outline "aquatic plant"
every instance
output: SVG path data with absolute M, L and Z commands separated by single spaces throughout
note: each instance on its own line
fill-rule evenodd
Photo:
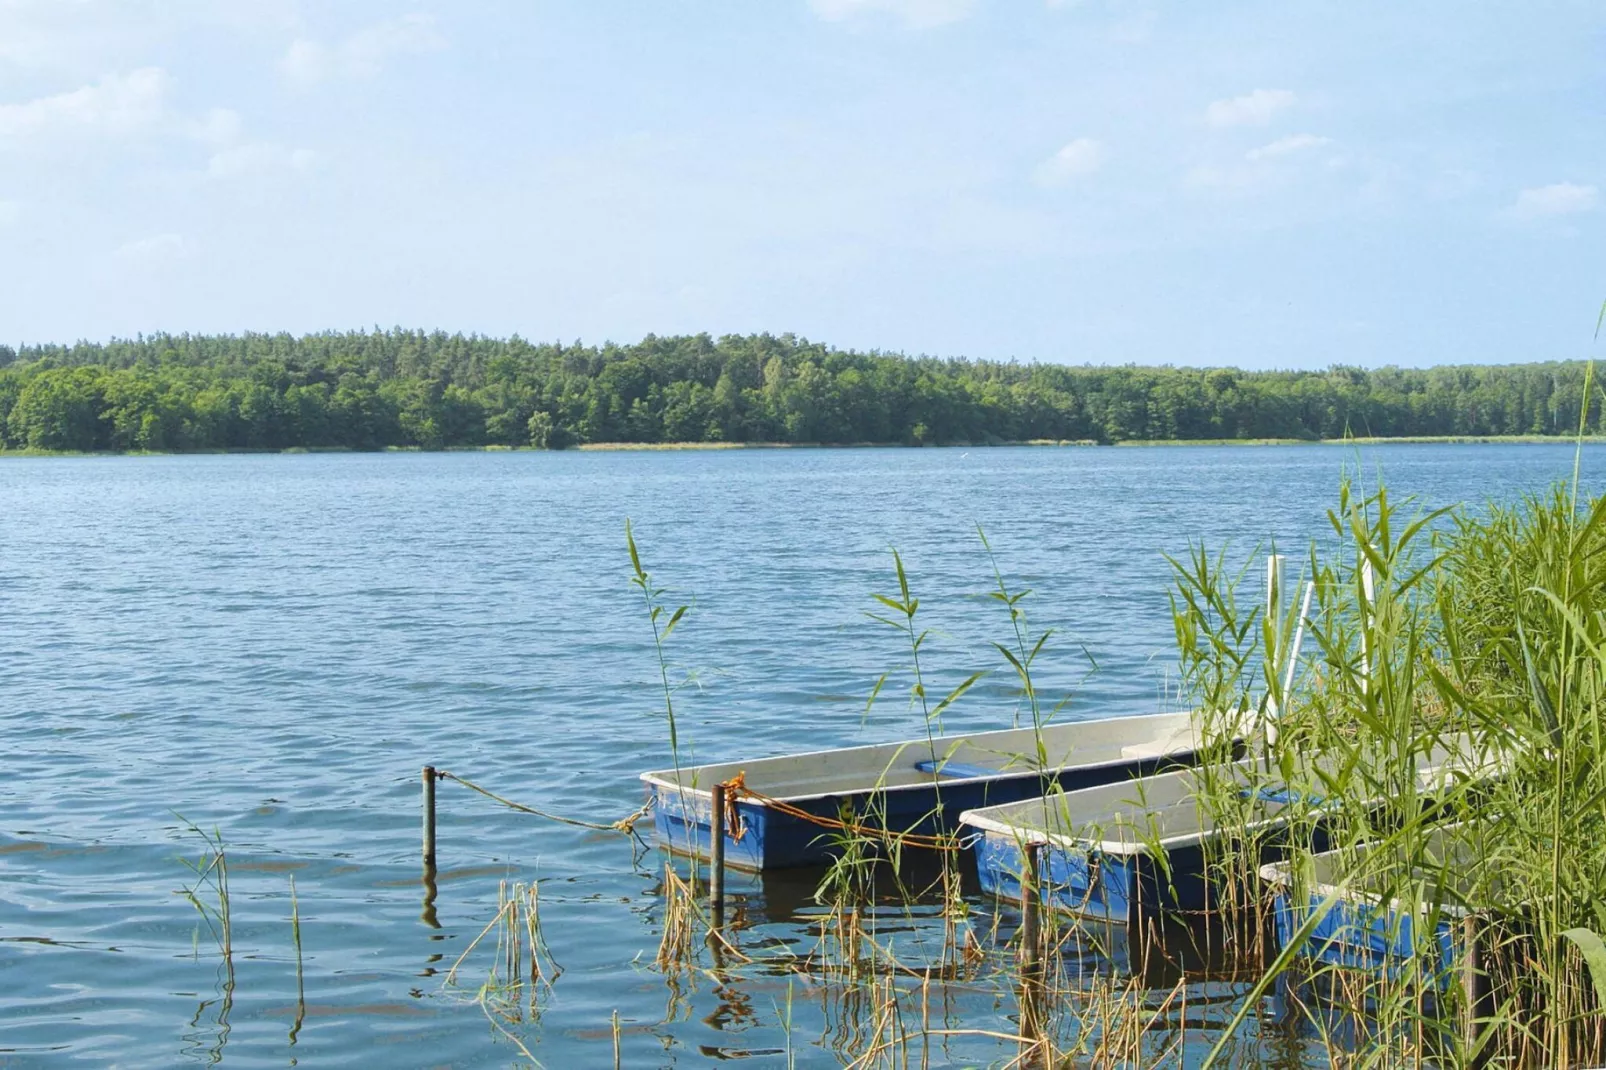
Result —
M 217 1004 L 216 1035 L 201 1053 L 210 1065 L 220 1062 L 231 1031 L 230 1020 L 236 983 L 234 959 L 232 905 L 229 881 L 227 850 L 220 830 L 214 828 L 210 833 L 180 815 L 175 815 L 183 824 L 184 831 L 199 838 L 203 847 L 200 855 L 194 859 L 181 857 L 180 861 L 192 875 L 192 882 L 176 892 L 194 908 L 217 950 L 222 975 L 217 1000 L 201 1000 L 189 1025 L 194 1029 L 213 1003 Z M 195 954 L 199 954 L 200 933 L 198 928 L 194 938 Z
M 456 986 L 459 971 L 486 938 L 495 932 L 496 942 L 483 980 L 474 992 L 473 999 L 498 1034 L 510 1042 L 528 1059 L 540 1066 L 517 1031 L 540 1021 L 541 1001 L 562 971 L 547 946 L 541 926 L 539 883 L 503 881 L 499 883 L 497 912 L 454 962 L 444 977 L 443 988 L 451 992 Z
M 201 838 L 203 851 L 196 859 L 180 858 L 181 863 L 192 873 L 193 883 L 177 892 L 196 910 L 218 950 L 221 961 L 231 980 L 233 975 L 233 936 L 227 853 L 220 831 L 215 829 L 209 832 L 181 817 L 185 831 Z
M 905 635 L 909 647 L 911 684 L 910 689 L 910 708 L 918 708 L 927 735 L 932 761 L 937 759 L 933 733 L 941 731 L 943 714 L 986 674 L 985 669 L 973 672 L 933 705 L 930 699 L 920 654 L 932 633 L 929 629 L 916 625 L 920 602 L 913 594 L 900 552 L 893 548 L 892 554 L 899 593 L 897 598 L 880 594 L 872 594 L 874 599 L 894 615 L 890 617 L 874 613 L 867 614 L 871 619 L 888 626 Z M 870 702 L 879 693 L 887 678 L 887 674 L 882 674 L 873 687 Z
M 630 583 L 640 592 L 652 630 L 671 754 L 678 780 L 681 767 L 680 733 L 677 723 L 674 702 L 676 687 L 671 684 L 666 646 L 675 629 L 689 610 L 689 605 L 683 604 L 671 608 L 663 599 L 667 591 L 656 585 L 643 565 L 630 520 L 625 523 L 626 541 L 633 571 Z
M 296 1015 L 289 1033 L 289 1044 L 294 1046 L 305 1019 L 306 1010 L 304 976 L 302 937 L 298 899 L 293 874 L 289 879 L 291 933 L 295 953 L 296 973 L 297 1006 Z
M 1267 748 L 1269 772 L 1292 794 L 1292 808 L 1331 847 L 1318 880 L 1308 849 L 1296 848 L 1288 867 L 1288 902 L 1308 904 L 1283 920 L 1288 942 L 1233 1020 L 1234 1030 L 1256 1013 L 1255 997 L 1278 986 L 1298 1020 L 1344 1058 L 1392 1066 L 1401 1061 L 1472 1065 L 1499 1058 L 1521 1065 L 1586 1065 L 1601 1059 L 1603 1030 L 1592 959 L 1606 969 L 1606 951 L 1595 936 L 1606 920 L 1605 771 L 1602 762 L 1602 626 L 1606 500 L 1575 507 L 1575 491 L 1565 489 L 1476 515 L 1402 511 L 1383 487 L 1363 496 L 1346 480 L 1331 519 L 1336 543 L 1310 560 L 1318 595 L 1310 626 L 1317 653 L 1301 688 L 1278 717 L 1279 734 Z M 1310 936 L 1352 916 L 1373 917 L 1382 950 L 1359 958 L 1331 943 L 1314 959 Z M 1217 647 L 1206 685 L 1235 676 L 1243 661 L 1231 646 Z M 1223 790 L 1203 800 L 1226 813 L 1238 804 Z M 1437 755 L 1457 758 L 1432 777 L 1419 771 Z M 1339 929 L 1342 939 L 1359 940 L 1360 930 Z

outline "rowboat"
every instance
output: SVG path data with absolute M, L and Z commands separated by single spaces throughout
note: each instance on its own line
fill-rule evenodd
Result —
M 1382 893 L 1375 882 L 1345 883 L 1345 875 L 1363 872 L 1370 855 L 1382 848 L 1376 843 L 1313 854 L 1305 865 L 1289 859 L 1263 865 L 1259 875 L 1274 891 L 1274 923 L 1280 947 L 1296 946 L 1295 955 L 1320 963 L 1394 977 L 1411 962 L 1428 963 L 1441 984 L 1451 978 L 1454 964 L 1464 956 L 1468 946 L 1463 920 L 1468 916 L 1464 882 L 1457 880 L 1458 861 L 1471 855 L 1476 834 L 1464 825 L 1430 830 L 1423 854 L 1434 862 L 1414 867 L 1409 880 L 1422 894 L 1411 903 Z M 1310 930 L 1300 932 L 1313 919 Z
M 643 773 L 659 843 L 677 853 L 703 858 L 710 855 L 713 786 L 742 779 L 725 837 L 725 865 L 751 871 L 823 864 L 840 854 L 831 832 L 844 824 L 901 835 L 928 836 L 952 831 L 961 811 L 1145 776 L 1165 768 L 1194 764 L 1208 741 L 1221 736 L 1224 746 L 1238 747 L 1238 733 L 1205 726 L 1190 712 L 1109 718 L 1022 729 L 1013 729 L 838 749 Z
M 1034 854 L 1039 896 L 1056 910 L 1119 924 L 1134 924 L 1142 912 L 1207 910 L 1218 903 L 1217 883 L 1207 879 L 1207 848 L 1224 830 L 1201 803 L 1205 775 L 1224 776 L 1247 792 L 1254 782 L 1254 762 L 1242 762 L 1211 773 L 1187 769 L 965 812 L 960 823 L 976 830 L 975 857 L 982 890 L 1003 898 L 1019 898 L 1028 850 Z M 1246 821 L 1238 826 L 1247 836 L 1281 827 L 1290 800 L 1273 793 L 1245 801 Z
M 1207 871 L 1210 845 L 1234 834 L 1257 853 L 1256 867 L 1276 860 L 1289 849 L 1293 817 L 1302 813 L 1319 817 L 1304 827 L 1311 850 L 1325 850 L 1327 830 L 1320 816 L 1329 804 L 1315 793 L 1304 797 L 1286 784 L 1270 783 L 1253 760 L 1207 769 L 1185 769 L 965 812 L 959 822 L 976 830 L 975 855 L 982 890 L 1002 897 L 1019 898 L 1029 850 L 1034 856 L 1038 895 L 1056 910 L 1117 923 L 1136 924 L 1141 915 L 1169 911 L 1200 911 L 1218 908 L 1227 889 Z M 1419 759 L 1415 774 L 1426 805 L 1433 798 L 1432 790 L 1460 778 L 1494 776 L 1495 762 L 1468 759 L 1469 741 L 1459 738 Z M 1233 797 L 1239 800 L 1230 816 L 1200 802 L 1204 797 Z

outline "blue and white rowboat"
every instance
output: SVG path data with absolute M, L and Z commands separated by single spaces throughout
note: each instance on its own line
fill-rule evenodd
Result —
M 1038 894 L 1053 909 L 1118 924 L 1135 924 L 1140 916 L 1165 910 L 1200 911 L 1216 906 L 1219 893 L 1207 873 L 1207 843 L 1223 833 L 1213 816 L 1200 805 L 1202 770 L 1185 769 L 1122 783 L 1102 785 L 963 813 L 961 822 L 979 832 L 974 849 L 982 889 L 1001 898 L 1019 898 L 1028 849 L 1036 851 Z M 1263 792 L 1244 804 L 1249 820 L 1238 827 L 1248 834 L 1269 832 L 1286 824 L 1287 793 Z M 1244 762 L 1208 774 L 1234 779 L 1246 786 L 1254 782 L 1253 763 Z
M 737 827 L 726 830 L 725 864 L 742 869 L 763 870 L 827 863 L 837 854 L 828 828 L 770 805 L 767 798 L 829 822 L 850 811 L 856 823 L 899 833 L 930 834 L 951 831 L 963 810 L 1144 776 L 1163 768 L 1195 763 L 1212 732 L 1202 730 L 1192 714 L 1187 712 L 1110 718 L 1048 726 L 1039 735 L 1032 729 L 1015 729 L 857 747 L 693 767 L 642 773 L 653 803 L 657 841 L 677 853 L 708 858 L 711 832 L 712 787 L 742 775 L 747 788 L 766 798 L 741 797 L 736 803 Z
M 1376 844 L 1314 854 L 1307 865 L 1296 866 L 1293 859 L 1266 865 L 1259 871 L 1262 879 L 1274 889 L 1274 923 L 1281 948 L 1299 942 L 1295 953 L 1309 961 L 1396 978 L 1413 960 L 1442 985 L 1454 978 L 1454 966 L 1467 950 L 1462 920 L 1466 917 L 1465 890 L 1457 879 L 1458 860 L 1472 855 L 1477 834 L 1471 826 L 1451 826 L 1429 832 L 1426 856 L 1439 862 L 1437 866 L 1412 872 L 1410 881 L 1424 896 L 1410 904 L 1381 894 L 1375 886 L 1343 886 L 1344 876 L 1363 867 Z M 1313 927 L 1301 936 L 1300 929 L 1314 917 Z
M 965 812 L 959 821 L 980 833 L 974 848 L 982 889 L 1002 897 L 1019 898 L 1027 848 L 1038 849 L 1040 893 L 1044 901 L 1061 911 L 1130 925 L 1146 912 L 1207 910 L 1220 906 L 1223 890 L 1207 871 L 1207 845 L 1233 831 L 1257 850 L 1256 866 L 1279 859 L 1289 848 L 1288 826 L 1295 813 L 1296 793 L 1257 774 L 1254 760 L 1210 769 L 1187 769 Z M 1420 758 L 1415 775 L 1427 805 L 1436 791 L 1460 779 L 1486 779 L 1499 773 L 1500 762 L 1472 755 L 1471 741 L 1462 736 Z M 1199 804 L 1206 775 L 1236 781 L 1243 804 L 1228 816 Z M 1315 850 L 1325 850 L 1327 830 L 1319 820 L 1309 831 Z M 1303 812 L 1321 814 L 1325 801 L 1313 795 L 1303 800 Z M 1211 785 L 1219 796 L 1223 783 L 1219 779 Z M 1221 825 L 1223 815 L 1230 819 L 1230 829 Z

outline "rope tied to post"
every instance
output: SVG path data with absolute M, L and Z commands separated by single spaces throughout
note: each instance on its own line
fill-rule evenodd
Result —
M 763 794 L 747 786 L 743 772 L 720 786 L 725 787 L 726 828 L 738 830 L 731 838 L 738 843 L 745 830 L 737 817 L 733 818 L 737 801 L 746 798 L 782 814 L 823 828 L 873 840 L 891 841 L 899 844 L 932 850 L 958 852 L 966 845 L 956 837 L 892 831 L 886 828 L 817 815 L 783 800 Z
M 741 842 L 747 830 L 741 818 L 738 806 L 739 798 L 744 794 L 751 794 L 745 783 L 745 771 L 739 771 L 733 778 L 718 785 L 723 789 L 724 826 L 732 842 L 737 843 Z
M 612 831 L 630 835 L 635 834 L 635 824 L 649 813 L 651 803 L 644 805 L 632 814 L 610 824 L 597 823 L 555 814 L 509 800 L 465 778 L 445 770 L 436 770 L 437 779 L 451 779 L 480 794 L 513 810 L 571 826 L 600 831 Z

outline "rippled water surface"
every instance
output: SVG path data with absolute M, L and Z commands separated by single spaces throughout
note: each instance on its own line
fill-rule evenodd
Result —
M 901 550 L 931 629 L 927 666 L 945 683 L 996 663 L 987 642 L 1008 633 L 975 525 L 984 525 L 1009 583 L 1028 588 L 1032 624 L 1059 628 L 1043 663 L 1046 685 L 1073 694 L 1071 717 L 1142 711 L 1168 702 L 1168 554 L 1200 539 L 1247 553 L 1269 539 L 1297 554 L 1323 533 L 1344 463 L 1434 506 L 1535 490 L 1572 471 L 1570 447 L 1465 445 L 1376 448 L 1182 448 L 339 455 L 0 460 L 0 716 L 6 749 L 0 788 L 0 1065 L 503 1066 L 523 1058 L 472 999 L 489 964 L 477 950 L 455 990 L 441 976 L 495 913 L 499 881 L 539 879 L 544 932 L 563 973 L 516 1033 L 545 1066 L 611 1065 L 616 1010 L 624 1066 L 698 1065 L 717 1060 L 836 1065 L 831 1006 L 797 977 L 751 973 L 726 986 L 694 978 L 678 996 L 650 966 L 660 933 L 659 861 L 622 837 L 516 815 L 449 782 L 440 787 L 441 878 L 429 925 L 419 867 L 418 769 L 434 763 L 536 807 L 606 824 L 639 805 L 637 773 L 669 758 L 651 631 L 629 576 L 623 525 L 630 518 L 653 576 L 691 609 L 669 649 L 683 729 L 699 761 L 896 738 L 921 731 L 891 683 L 865 721 L 865 697 L 877 676 L 907 661 L 896 635 L 866 618 L 871 593 L 894 589 L 889 547 Z M 232 862 L 235 985 L 227 1005 L 215 948 L 180 895 L 201 844 L 184 821 L 220 832 Z M 743 886 L 747 940 L 806 941 L 807 888 L 774 881 Z M 996 672 L 952 711 L 949 728 L 1007 726 L 1016 710 L 1006 679 Z M 964 1024 L 1008 1029 L 1008 1011 L 982 990 L 948 1008 Z M 1010 1048 L 959 1037 L 931 1065 L 1008 1060 Z M 291 877 L 300 899 L 305 995 L 299 1030 L 295 951 L 289 919 Z M 1589 449 L 1583 469 L 1592 482 L 1606 455 Z

